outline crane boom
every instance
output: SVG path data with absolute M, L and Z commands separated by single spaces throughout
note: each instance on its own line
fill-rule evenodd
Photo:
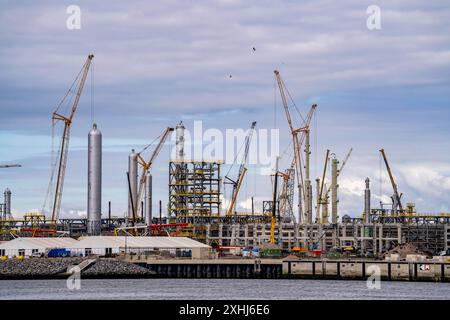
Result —
M 386 155 L 384 149 L 381 149 L 379 150 L 384 160 L 388 173 L 393 190 L 394 193 L 393 196 L 395 210 L 397 209 L 397 205 L 402 212 L 403 208 L 401 202 L 401 197 L 398 192 L 397 185 L 394 179 L 392 172 L 388 163 Z
M 82 68 L 82 74 L 78 88 L 76 96 L 73 103 L 70 115 L 67 117 L 56 112 L 53 113 L 52 120 L 56 122 L 57 121 L 64 121 L 64 129 L 62 137 L 61 144 L 59 159 L 58 164 L 58 172 L 57 176 L 54 200 L 52 210 L 52 215 L 51 219 L 54 223 L 58 219 L 61 203 L 62 194 L 64 182 L 65 173 L 67 162 L 68 150 L 70 134 L 70 127 L 77 109 L 78 105 L 88 73 L 90 65 L 94 55 L 90 54 L 87 59 Z
M 288 124 L 293 140 L 294 152 L 294 156 L 296 168 L 297 178 L 298 183 L 303 180 L 302 177 L 301 167 L 300 160 L 300 146 L 297 134 L 299 129 L 293 127 L 292 120 L 290 113 L 285 91 L 285 85 L 278 70 L 274 70 L 281 98 L 286 116 Z
M 349 158 L 353 150 L 353 148 L 350 148 L 350 149 L 346 156 L 337 172 L 337 173 L 338 178 Z M 327 199 L 328 195 L 331 190 L 331 184 L 327 189 L 325 194 L 324 199 Z
M 293 170 L 296 165 L 296 157 L 294 156 L 291 162 L 289 169 L 287 169 L 285 173 L 282 174 L 283 180 L 280 197 L 280 202 L 279 206 L 280 208 L 280 212 L 285 212 L 287 204 L 287 199 L 286 195 L 288 191 L 288 186 L 291 174 Z M 309 127 L 312 117 L 317 106 L 315 103 L 311 107 L 307 115 L 303 129 L 304 132 L 306 133 L 307 130 L 310 130 Z M 306 138 L 306 134 L 303 134 L 300 136 L 299 145 L 301 146 Z M 305 191 L 303 188 L 303 179 L 300 183 L 302 187 L 303 191 Z M 298 174 L 297 177 L 298 179 Z
M 225 178 L 233 185 L 233 189 L 231 201 L 226 213 L 227 216 L 231 215 L 241 186 L 247 171 L 246 164 L 248 156 L 250 144 L 256 123 L 254 120 L 251 125 L 250 130 L 245 139 L 244 146 L 245 144 L 243 159 L 240 165 L 237 179 L 235 180 L 230 179 L 227 175 Z
M 294 128 L 292 121 L 286 96 L 285 90 L 287 91 L 286 87 L 284 83 L 278 70 L 274 70 L 274 72 L 277 82 L 281 98 L 286 116 L 290 131 L 292 136 L 294 149 L 294 158 L 291 167 L 292 169 L 294 164 L 296 169 L 295 170 L 297 178 L 298 183 L 302 191 L 302 193 L 304 199 L 305 192 L 303 180 L 303 173 L 301 163 L 301 145 L 302 145 L 306 135 L 305 133 L 309 130 L 309 126 L 313 115 L 317 105 L 313 104 L 307 115 L 306 119 L 303 119 L 304 122 L 302 127 Z M 282 190 L 287 189 L 283 186 Z M 300 139 L 299 135 L 300 132 Z
M 320 186 L 320 190 L 318 195 L 317 204 L 317 210 L 316 214 L 318 218 L 319 217 L 320 211 L 320 206 L 322 202 L 322 195 L 323 193 L 324 183 L 329 156 L 330 149 L 327 149 L 326 154 L 324 166 L 322 174 L 322 177 Z
M 133 203 L 136 203 L 137 207 L 134 211 L 137 213 L 141 210 L 141 200 L 144 193 L 144 189 L 146 181 L 146 175 L 149 170 L 159 154 L 162 148 L 162 147 L 172 131 L 174 131 L 175 128 L 167 127 L 162 134 L 159 142 L 155 149 L 150 157 L 149 161 L 146 162 L 142 156 L 142 152 L 147 148 L 145 148 L 137 154 L 138 163 L 143 167 L 142 173 L 140 179 L 138 193 L 138 199 Z

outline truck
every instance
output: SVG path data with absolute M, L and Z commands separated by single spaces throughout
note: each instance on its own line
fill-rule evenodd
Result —
M 70 250 L 58 248 L 59 249 L 54 248 L 56 249 L 52 249 L 47 253 L 47 257 L 69 257 L 71 254 Z

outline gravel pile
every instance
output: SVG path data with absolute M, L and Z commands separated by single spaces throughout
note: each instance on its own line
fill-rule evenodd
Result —
M 0 277 L 19 277 L 42 276 L 49 276 L 58 274 L 66 271 L 68 266 L 80 264 L 83 259 L 81 258 L 31 258 L 22 260 L 14 259 L 9 259 L 5 261 L 0 261 Z
M 118 260 L 112 259 L 100 259 L 82 271 L 82 275 L 91 276 L 144 276 L 154 274 L 151 271 L 143 267 L 130 263 Z
M 407 255 L 412 254 L 426 255 L 428 258 L 432 258 L 432 253 L 423 251 L 418 249 L 416 246 L 410 243 L 406 243 L 404 244 L 400 244 L 398 245 L 394 248 L 388 251 L 383 255 L 386 256 L 390 254 L 398 254 L 400 258 L 401 259 L 405 259 Z
M 9 259 L 5 261 L 0 261 L 0 278 L 25 278 L 54 277 L 63 276 L 69 266 L 77 265 L 87 258 L 75 257 L 65 258 L 31 258 L 22 260 L 14 259 Z M 120 276 L 118 277 L 134 277 L 147 276 L 155 273 L 143 267 L 130 263 L 114 259 L 108 258 L 106 259 L 99 259 L 82 271 L 82 275 L 95 278 Z

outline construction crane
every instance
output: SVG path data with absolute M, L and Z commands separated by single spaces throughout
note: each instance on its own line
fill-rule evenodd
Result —
M 141 202 L 144 192 L 146 181 L 147 174 L 155 160 L 159 154 L 165 142 L 169 136 L 171 132 L 173 132 L 175 128 L 168 127 L 164 131 L 160 136 L 161 137 L 159 142 L 155 149 L 151 155 L 149 160 L 147 161 L 143 158 L 142 154 L 151 144 L 143 148 L 137 155 L 137 161 L 142 167 L 142 173 L 140 179 L 138 193 L 138 199 L 133 203 L 136 203 L 137 207 L 135 211 L 136 215 L 141 209 Z
M 244 144 L 244 151 L 243 158 L 240 165 L 238 175 L 236 180 L 231 179 L 228 175 L 231 170 L 231 167 L 224 179 L 230 181 L 224 183 L 232 184 L 233 188 L 231 201 L 226 213 L 227 216 L 231 216 L 233 212 L 233 209 L 235 205 L 238 194 L 244 178 L 247 171 L 246 164 L 248 156 L 250 144 L 256 123 L 254 120 L 251 125 L 250 129 L 245 139 Z M 237 158 L 237 154 L 235 160 L 235 162 Z
M 0 165 L 0 168 L 10 168 L 17 167 L 21 167 L 21 165 L 19 164 L 9 164 L 5 165 Z
M 324 182 L 326 173 L 327 165 L 329 158 L 329 154 L 330 150 L 328 149 L 327 148 L 326 154 L 325 161 L 322 174 L 322 178 L 320 182 L 320 187 L 317 199 L 317 202 L 316 215 L 320 223 L 324 223 L 323 219 L 324 218 L 320 216 L 320 210 L 321 204 L 323 204 L 325 202 L 323 198 L 323 194 Z
M 353 148 L 350 148 L 350 149 L 346 156 L 337 172 L 337 176 L 339 177 L 339 176 L 342 172 L 342 171 L 350 156 L 353 150 Z M 327 199 L 329 194 L 331 190 L 331 186 L 332 185 L 328 186 L 327 190 L 326 190 L 324 198 Z
M 284 83 L 278 70 L 274 70 L 274 72 L 277 82 L 281 98 L 285 112 L 290 131 L 291 132 L 294 150 L 294 158 L 291 165 L 291 169 L 295 166 L 296 170 L 297 182 L 302 191 L 303 198 L 305 194 L 303 179 L 303 175 L 301 165 L 301 145 L 302 145 L 306 135 L 306 132 L 309 131 L 309 127 L 312 117 L 317 106 L 316 104 L 313 104 L 307 115 L 305 120 L 302 116 L 303 123 L 303 127 L 295 128 L 293 125 L 292 118 L 290 113 L 286 93 L 291 100 L 292 99 Z M 287 186 L 283 186 L 282 191 L 287 190 Z M 298 199 L 301 199 L 300 194 Z M 300 117 L 301 115 L 299 111 Z
M 56 222 L 58 218 L 60 209 L 65 173 L 67 162 L 70 133 L 70 129 L 83 89 L 88 73 L 90 65 L 94 55 L 90 54 L 88 57 L 81 70 L 71 87 L 52 116 L 53 125 L 54 124 L 59 121 L 64 121 L 64 128 L 59 152 L 58 169 L 55 191 L 52 212 L 51 221 Z M 60 107 L 69 94 L 76 81 L 80 76 L 81 73 L 81 76 L 77 91 L 71 110 L 70 115 L 66 116 L 58 113 Z
M 397 185 L 395 181 L 389 165 L 387 159 L 384 149 L 379 150 L 384 160 L 386 167 L 394 193 L 391 197 L 393 204 L 393 210 L 396 211 L 398 210 L 403 211 L 402 203 L 401 202 L 401 196 L 403 195 L 398 193 Z
M 273 246 L 275 243 L 275 237 L 276 217 L 276 212 L 277 196 L 277 192 L 278 174 L 279 176 L 278 169 L 278 162 L 279 158 L 277 156 L 276 161 L 274 179 L 274 188 L 273 192 L 272 209 L 271 223 L 270 238 L 270 242 Z

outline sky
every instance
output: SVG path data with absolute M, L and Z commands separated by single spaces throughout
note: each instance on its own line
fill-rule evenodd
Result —
M 341 162 L 350 148 L 354 150 L 339 179 L 339 215 L 361 216 L 363 208 L 364 178 L 371 178 L 373 207 L 379 206 L 380 199 L 388 202 L 392 189 L 378 150 L 384 147 L 404 202 L 414 202 L 421 213 L 450 212 L 450 128 L 450 5 L 440 1 L 429 2 L 409 0 L 373 1 L 356 0 L 282 1 L 248 0 L 182 1 L 0 1 L 0 164 L 19 163 L 22 168 L 0 169 L 0 189 L 11 188 L 13 216 L 42 209 L 50 180 L 52 144 L 58 145 L 61 134 L 61 123 L 52 130 L 51 116 L 90 53 L 95 55 L 72 127 L 62 206 L 61 217 L 83 216 L 86 212 L 87 160 L 87 134 L 95 121 L 103 135 L 103 213 L 107 212 L 108 201 L 112 202 L 113 216 L 123 216 L 127 206 L 127 158 L 131 149 L 140 150 L 160 135 L 165 128 L 183 121 L 187 129 L 193 130 L 194 121 L 202 121 L 203 129 L 246 129 L 256 120 L 258 129 L 279 129 L 281 158 L 279 168 L 287 168 L 292 154 L 289 131 L 272 70 L 279 70 L 298 109 L 304 116 L 313 102 L 318 105 L 312 124 L 312 178 L 321 175 L 326 149 L 330 149 Z M 261 174 L 258 165 L 251 165 L 237 202 L 240 211 L 249 210 L 252 195 L 258 212 L 263 200 L 271 199 L 271 177 Z M 162 199 L 164 211 L 168 200 L 168 163 L 173 145 L 173 139 L 164 148 L 152 167 L 154 206 Z M 380 7 L 380 29 L 371 30 L 367 26 L 367 9 L 371 4 Z M 78 5 L 81 11 L 80 29 L 68 29 L 66 23 L 71 14 L 66 12 L 69 5 Z

